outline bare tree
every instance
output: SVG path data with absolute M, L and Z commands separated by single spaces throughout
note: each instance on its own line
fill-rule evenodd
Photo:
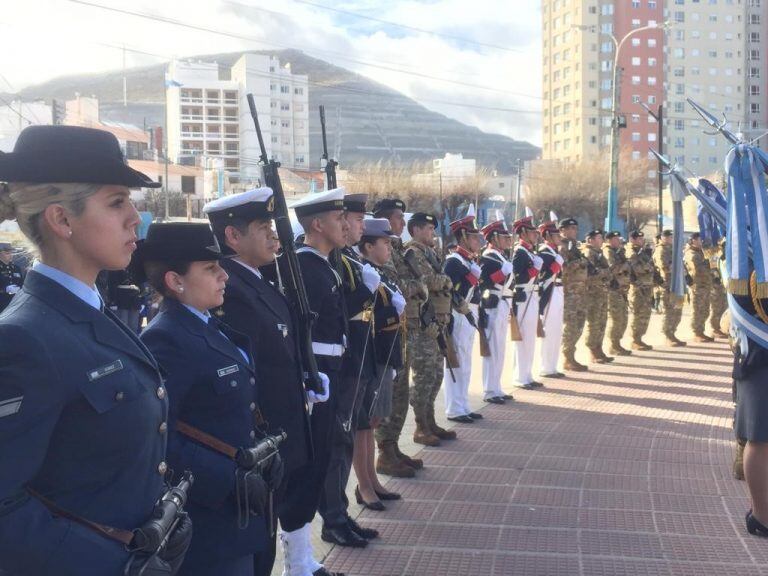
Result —
M 606 212 L 610 162 L 607 155 L 575 164 L 568 164 L 557 162 L 535 163 L 527 180 L 528 191 L 526 202 L 533 210 L 543 213 L 553 210 L 561 217 L 571 216 L 575 217 L 586 216 L 595 224 L 602 223 Z M 629 212 L 628 228 L 639 228 L 655 218 L 655 209 L 646 200 L 654 194 L 649 188 L 649 173 L 656 165 L 646 158 L 634 161 L 629 150 L 623 150 L 620 156 L 619 187 L 619 215 L 626 220 Z

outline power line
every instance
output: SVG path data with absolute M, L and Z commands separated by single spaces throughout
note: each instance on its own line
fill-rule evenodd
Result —
M 269 41 L 260 40 L 253 37 L 185 22 L 176 19 L 102 5 L 84 0 L 65 0 L 72 3 L 100 9 L 182 27 L 241 40 L 284 49 L 296 49 L 295 46 Z M 471 88 L 498 92 L 521 97 L 540 98 L 531 95 L 513 92 L 498 88 L 450 79 L 419 72 L 405 70 L 395 67 L 353 58 L 345 54 L 320 50 L 309 50 L 321 54 L 329 54 L 338 59 L 369 67 L 430 80 L 438 81 Z
M 331 7 L 306 0 L 292 0 L 294 3 L 306 5 L 323 10 L 374 22 L 411 31 L 457 41 L 482 47 L 517 53 L 524 53 L 521 50 L 493 44 L 481 42 L 457 35 L 453 35 L 416 27 L 400 23 L 363 15 L 356 12 L 349 11 Z M 227 3 L 254 7 L 232 0 L 228 0 Z

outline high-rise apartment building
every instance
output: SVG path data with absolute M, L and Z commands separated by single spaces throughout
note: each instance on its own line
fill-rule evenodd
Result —
M 223 161 L 226 172 L 243 179 L 255 179 L 259 177 L 259 146 L 246 98 L 249 93 L 253 93 L 268 155 L 289 168 L 306 168 L 309 160 L 308 117 L 308 76 L 292 74 L 289 66 L 283 67 L 275 56 L 245 53 L 231 68 L 222 69 L 217 63 L 174 61 L 169 65 L 166 91 L 168 154 L 171 160 L 180 163 L 198 163 L 208 158 Z
M 688 96 L 719 116 L 725 113 L 733 126 L 756 138 L 765 130 L 768 120 L 765 98 L 766 54 L 759 41 L 765 40 L 766 0 L 543 0 L 543 159 L 577 162 L 607 153 L 610 143 L 613 65 L 617 56 L 611 34 L 622 44 L 618 61 L 619 70 L 621 145 L 635 160 L 647 157 L 649 147 L 658 148 L 658 125 L 642 104 L 656 113 L 659 104 L 663 105 L 664 152 L 702 176 L 720 169 L 728 145 L 722 137 L 703 134 L 704 124 L 685 101 Z

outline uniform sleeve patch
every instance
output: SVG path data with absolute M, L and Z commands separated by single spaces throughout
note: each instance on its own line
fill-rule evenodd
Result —
M 0 418 L 13 415 L 17 413 L 20 409 L 24 397 L 22 396 L 12 398 L 0 401 Z

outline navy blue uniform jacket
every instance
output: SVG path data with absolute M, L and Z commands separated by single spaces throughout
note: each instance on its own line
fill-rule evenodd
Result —
M 214 314 L 234 329 L 250 337 L 251 341 L 251 356 L 256 360 L 256 371 L 259 383 L 259 404 L 270 434 L 282 429 L 287 433 L 287 438 L 279 448 L 287 471 L 296 469 L 306 464 L 312 457 L 312 443 L 298 345 L 295 319 L 287 300 L 276 287 L 235 261 L 223 260 L 220 265 L 229 273 L 223 306 Z
M 264 436 L 257 429 L 255 418 L 257 407 L 257 384 L 252 363 L 245 360 L 238 347 L 248 352 L 250 345 L 249 339 L 222 326 L 226 338 L 213 326 L 208 325 L 175 300 L 166 299 L 159 314 L 142 333 L 141 339 L 150 350 L 165 373 L 170 403 L 168 448 L 169 465 L 178 471 L 191 470 L 195 478 L 188 507 L 194 526 L 193 538 L 188 557 L 193 559 L 204 548 L 207 557 L 235 558 L 264 549 L 266 541 L 264 520 L 252 517 L 248 529 L 238 530 L 234 491 L 236 463 L 231 459 L 175 431 L 176 422 L 180 420 L 236 448 L 255 445 L 255 438 Z
M 108 311 L 104 313 L 90 306 L 56 282 L 31 270 L 23 288 L 0 317 L 0 512 L 0 568 L 18 576 L 100 576 L 121 575 L 129 555 L 121 545 L 77 524 L 51 514 L 40 501 L 26 494 L 27 486 L 67 511 L 91 521 L 130 531 L 145 523 L 162 491 L 166 438 L 167 399 L 155 361 L 139 340 Z

